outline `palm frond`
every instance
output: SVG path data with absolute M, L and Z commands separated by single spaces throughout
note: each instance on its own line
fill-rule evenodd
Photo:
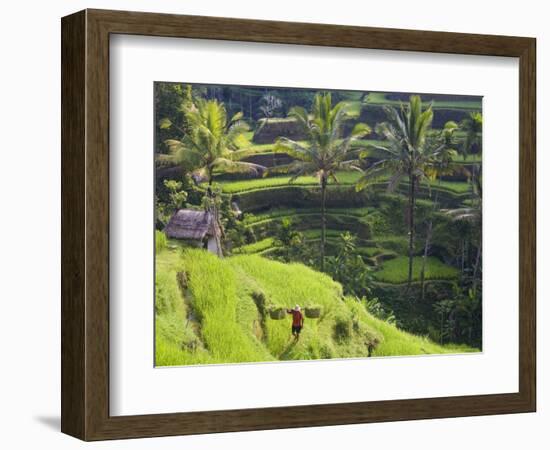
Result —
M 385 106 L 384 110 L 389 119 L 389 123 L 385 122 L 380 125 L 383 135 L 388 139 L 395 139 L 400 140 L 400 138 L 407 136 L 407 128 L 405 124 L 404 117 L 402 116 L 403 112 L 396 109 L 390 106 Z
M 237 150 L 227 150 L 223 153 L 222 157 L 223 156 L 234 161 L 238 161 L 243 159 L 254 155 L 258 153 L 258 150 L 253 147 L 248 147 L 244 148 L 241 148 Z
M 371 128 L 365 123 L 357 123 L 352 130 L 351 135 L 351 137 L 358 139 L 359 138 L 366 136 L 372 132 Z
M 159 125 L 160 129 L 169 129 L 172 125 L 172 121 L 168 118 L 164 118 L 159 121 Z
M 369 185 L 379 180 L 387 175 L 389 171 L 389 167 L 391 164 L 389 160 L 380 160 L 370 166 L 366 169 L 362 171 L 363 175 L 358 181 L 356 185 L 356 191 L 360 191 L 364 189 Z
M 318 170 L 318 166 L 315 164 L 310 162 L 296 161 L 294 163 L 295 167 L 291 168 L 288 172 L 293 174 L 289 180 L 290 185 L 294 181 L 299 177 L 311 174 L 317 174 Z
M 474 222 L 479 220 L 481 216 L 481 212 L 480 209 L 474 208 L 460 208 L 456 209 L 446 210 L 444 213 L 456 221 L 461 221 Z
M 396 171 L 390 178 L 388 181 L 387 192 L 391 193 L 395 192 L 396 189 L 404 177 L 405 175 L 404 173 L 400 171 Z
M 314 158 L 313 152 L 315 151 L 310 148 L 304 146 L 298 142 L 287 138 L 279 138 L 276 142 L 273 148 L 273 153 L 285 153 L 299 160 L 306 161 L 312 161 Z
M 196 98 L 183 103 L 180 108 L 186 119 L 186 131 L 180 140 L 167 140 L 166 143 L 174 161 L 185 166 L 194 173 L 205 172 L 210 175 L 214 166 L 219 170 L 224 167 L 228 171 L 254 171 L 261 173 L 261 166 L 244 163 L 237 167 L 236 161 L 245 157 L 247 152 L 240 152 L 240 148 L 250 144 L 244 136 L 245 132 L 249 130 L 249 126 L 242 119 L 242 113 L 235 114 L 228 123 L 226 110 L 224 104 L 214 100 L 209 100 L 202 98 Z M 163 125 L 168 126 L 168 121 Z
M 218 157 L 213 161 L 212 166 L 215 170 L 221 171 L 229 173 L 244 173 L 253 174 L 259 176 L 265 171 L 265 167 L 257 164 L 239 161 L 234 161 L 230 159 Z
M 294 118 L 303 129 L 306 130 L 309 128 L 309 120 L 308 115 L 306 110 L 302 107 L 294 106 L 296 107 L 291 108 L 288 114 L 288 116 Z
M 243 118 L 244 115 L 242 111 L 240 111 L 233 115 L 233 116 L 230 121 L 230 123 L 233 123 L 239 121 Z
M 389 146 L 383 146 L 375 144 L 372 144 L 367 147 L 369 148 L 378 150 L 384 154 L 388 154 L 389 157 L 399 157 L 400 153 L 399 149 L 394 149 L 393 147 Z

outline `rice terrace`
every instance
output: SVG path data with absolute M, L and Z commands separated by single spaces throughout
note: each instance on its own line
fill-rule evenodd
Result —
M 482 348 L 482 97 L 419 93 L 371 92 L 155 82 L 155 364 L 159 366 L 372 357 L 479 352 Z

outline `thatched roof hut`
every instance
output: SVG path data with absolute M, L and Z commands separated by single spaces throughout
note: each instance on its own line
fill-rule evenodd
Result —
M 188 209 L 180 209 L 171 217 L 164 230 L 165 233 L 168 238 L 190 241 L 196 245 L 202 245 L 206 248 L 219 256 L 222 256 L 220 240 L 221 233 L 220 228 L 213 214 L 209 211 L 200 211 Z

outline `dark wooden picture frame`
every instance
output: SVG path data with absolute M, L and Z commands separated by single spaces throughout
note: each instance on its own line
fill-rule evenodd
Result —
M 98 10 L 86 10 L 62 18 L 62 376 L 62 431 L 84 440 L 129 438 L 314 426 L 526 412 L 535 411 L 536 405 L 536 136 L 535 111 L 536 40 L 531 38 L 280 22 Z M 514 57 L 519 58 L 519 120 L 520 197 L 519 208 L 519 392 L 503 394 L 296 406 L 253 409 L 128 416 L 109 416 L 109 38 L 110 34 L 124 34 L 289 44 Z

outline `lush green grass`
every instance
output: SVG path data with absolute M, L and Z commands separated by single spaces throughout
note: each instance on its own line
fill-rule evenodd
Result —
M 254 254 L 261 252 L 274 247 L 275 243 L 275 238 L 269 237 L 250 244 L 245 245 L 233 250 L 234 253 Z
M 205 351 L 203 346 L 199 346 L 194 352 L 185 352 L 181 350 L 201 341 L 200 340 L 187 320 L 189 310 L 182 297 L 177 281 L 176 273 L 183 270 L 183 261 L 179 256 L 180 252 L 175 250 L 163 249 L 156 254 L 155 305 L 155 359 L 156 365 L 164 366 L 169 365 L 206 363 L 212 362 L 210 355 Z
M 160 252 L 166 248 L 167 244 L 167 239 L 166 235 L 162 232 L 157 230 L 155 230 L 155 248 L 157 253 Z
M 299 177 L 290 184 L 291 175 L 275 176 L 262 178 L 242 180 L 232 181 L 227 181 L 221 180 L 219 183 L 225 193 L 239 193 L 259 189 L 269 189 L 278 187 L 291 185 L 302 186 L 318 186 L 319 182 L 318 178 L 313 176 L 305 176 Z M 340 172 L 336 174 L 340 185 L 351 185 L 357 182 L 361 174 L 355 171 L 351 172 Z
M 458 154 L 453 157 L 453 161 L 457 163 L 466 163 L 464 164 L 473 163 L 481 163 L 482 161 L 482 155 L 480 154 L 470 154 L 466 155 L 466 159 L 462 154 Z
M 217 181 L 221 186 L 224 193 L 235 194 L 253 191 L 263 189 L 272 189 L 291 186 L 304 187 L 319 187 L 319 180 L 313 176 L 302 176 L 290 183 L 291 176 L 285 175 L 283 176 L 270 176 L 263 178 L 259 178 L 240 180 L 223 180 Z M 466 182 L 454 181 L 434 181 L 431 185 L 432 189 L 442 189 L 450 191 L 454 193 L 463 193 L 468 192 L 471 188 L 470 184 Z M 361 178 L 361 173 L 357 171 L 343 171 L 337 173 L 338 184 L 333 182 L 328 185 L 329 189 L 341 186 L 351 187 Z M 382 179 L 376 184 L 385 184 L 384 178 Z M 402 183 L 403 187 L 406 188 L 406 179 Z
M 156 256 L 156 364 L 160 366 L 197 364 L 354 357 L 368 356 L 368 343 L 379 342 L 375 356 L 460 352 L 471 351 L 468 347 L 442 347 L 423 338 L 406 333 L 371 316 L 360 302 L 342 296 L 342 287 L 328 276 L 300 264 L 284 264 L 258 256 L 242 255 L 221 259 L 201 249 L 173 250 L 164 247 Z M 267 312 L 274 307 L 291 308 L 297 303 L 303 306 L 317 306 L 322 308 L 321 319 L 307 319 L 299 343 L 294 343 L 290 335 L 290 317 L 280 320 L 272 320 Z M 176 276 L 179 271 L 186 273 L 187 287 L 184 291 L 179 288 Z
M 242 325 L 255 311 L 255 306 L 252 300 L 238 295 L 236 274 L 224 261 L 201 249 L 190 249 L 180 253 L 166 250 L 157 256 L 157 295 L 156 304 L 163 303 L 166 296 L 163 292 L 170 290 L 172 299 L 179 292 L 178 302 L 172 301 L 173 308 L 157 311 L 156 318 L 156 365 L 180 365 L 219 362 L 236 362 L 265 361 L 273 359 L 252 333 L 245 332 Z M 196 332 L 186 321 L 185 316 L 189 313 L 177 284 L 175 274 L 182 270 L 188 274 L 190 296 L 189 301 L 192 306 L 192 313 L 200 323 L 200 332 Z M 186 344 L 196 342 L 193 349 Z M 172 325 L 167 328 L 166 323 Z
M 270 143 L 268 144 L 251 144 L 244 147 L 242 148 L 248 150 L 253 154 L 273 154 L 274 144 L 275 143 Z
M 274 151 L 275 143 L 259 144 L 254 144 L 248 143 L 240 148 L 243 150 L 247 150 L 251 155 L 275 155 Z M 371 145 L 384 145 L 385 140 L 371 139 L 363 139 L 355 141 L 351 144 L 351 148 L 354 149 L 367 147 Z M 310 144 L 306 141 L 298 141 L 299 144 L 307 148 Z M 248 136 L 248 133 L 245 133 L 245 136 Z
M 372 257 L 383 253 L 387 253 L 387 250 L 386 250 L 382 248 L 370 246 L 360 246 L 358 247 L 357 248 L 357 252 L 363 256 Z
M 465 193 L 471 191 L 471 184 L 466 182 L 456 181 L 435 181 L 431 184 L 431 188 L 435 190 L 435 189 L 442 188 L 457 193 Z
M 413 335 L 405 332 L 388 323 L 381 320 L 369 314 L 364 316 L 364 320 L 367 325 L 376 329 L 384 337 L 371 356 L 397 356 L 427 354 L 452 353 L 463 353 L 477 351 L 465 345 L 442 345 L 437 344 L 425 337 Z
M 303 232 L 306 239 L 311 240 L 319 240 L 321 236 L 321 229 L 310 229 Z M 345 230 L 338 229 L 334 229 L 326 228 L 326 235 L 327 239 L 338 239 Z
M 408 256 L 398 256 L 398 257 L 387 261 L 383 263 L 380 270 L 374 273 L 374 276 L 378 281 L 397 284 L 406 282 L 408 275 Z M 458 277 L 458 270 L 445 264 L 435 257 L 427 257 L 425 279 L 452 279 Z M 419 280 L 420 276 L 422 261 L 422 257 L 414 257 L 413 262 L 413 280 Z
M 477 110 L 481 111 L 482 107 L 481 100 L 477 101 L 473 100 L 465 100 L 461 101 L 457 100 L 452 101 L 450 100 L 435 100 L 433 103 L 433 109 L 460 109 Z M 387 105 L 398 106 L 404 102 L 397 100 L 391 100 L 386 98 L 386 93 L 376 92 L 371 92 L 368 97 L 368 103 L 374 105 Z M 425 106 L 429 106 L 430 102 L 423 102 Z

